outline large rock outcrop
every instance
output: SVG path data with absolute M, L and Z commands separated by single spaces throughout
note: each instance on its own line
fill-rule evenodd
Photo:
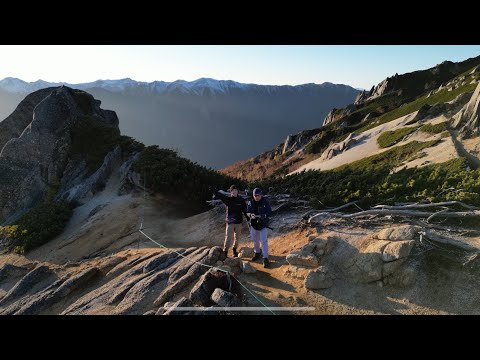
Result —
M 354 104 L 357 105 L 361 104 L 362 103 L 369 97 L 370 93 L 370 91 L 363 90 L 363 91 L 359 93 L 355 99 Z
M 354 256 L 348 259 L 343 265 L 352 279 L 357 282 L 366 283 L 382 280 L 383 281 L 393 277 L 407 267 L 404 263 L 408 258 L 415 244 L 415 240 L 401 240 L 396 236 L 404 234 L 407 238 L 412 232 L 405 227 L 397 232 L 380 232 L 377 238 L 388 238 L 388 240 L 377 239 L 373 241 L 366 247 L 362 249 Z M 409 278 L 408 284 L 412 283 Z
M 349 149 L 355 144 L 354 133 L 350 133 L 346 139 L 338 143 L 335 143 L 329 146 L 322 154 L 320 158 L 320 159 L 324 161 L 328 160 L 345 151 Z
M 373 99 L 393 91 L 397 89 L 398 81 L 398 74 L 396 74 L 392 77 L 388 77 L 373 88 L 370 92 L 368 99 Z
M 319 129 L 314 129 L 312 130 L 306 130 L 301 132 L 297 134 L 287 136 L 284 142 L 281 154 L 284 154 L 288 152 L 293 152 L 298 150 L 304 147 L 308 143 L 309 143 L 313 136 L 319 133 Z
M 90 94 L 63 86 L 55 88 L 44 89 L 29 95 L 5 121 L 0 124 L 0 143 L 4 143 L 0 151 L 0 224 L 11 221 L 36 204 L 41 200 L 55 179 L 61 179 L 63 183 L 69 183 L 68 177 L 82 177 L 82 173 L 65 176 L 65 171 L 70 161 L 70 150 L 72 142 L 72 130 L 77 123 L 88 117 L 98 122 L 118 129 L 118 119 L 115 112 L 100 109 L 100 101 L 94 99 Z
M 460 130 L 460 134 L 464 137 L 467 137 L 476 134 L 480 132 L 480 82 L 476 88 L 468 103 L 453 117 L 453 127 Z
M 205 276 L 201 275 L 210 268 L 199 264 L 211 265 L 217 261 L 222 252 L 220 247 L 202 248 L 180 249 L 176 251 L 151 251 L 144 254 L 130 254 L 126 252 L 103 258 L 98 258 L 77 263 L 58 265 L 29 263 L 21 267 L 8 262 L 0 268 L 0 314 L 98 314 L 106 311 L 110 314 L 140 314 L 150 311 L 157 312 L 154 301 L 160 293 L 168 292 L 173 301 L 177 301 L 179 293 L 185 288 L 192 288 L 189 303 L 185 306 L 214 305 L 211 296 L 217 287 L 228 292 L 228 297 L 233 297 L 239 307 L 243 296 L 240 286 L 233 276 L 228 277 L 224 272 L 210 270 Z M 197 259 L 200 263 L 194 263 L 188 259 Z M 201 306 L 199 310 L 205 309 Z
M 323 123 L 323 127 L 338 120 L 350 114 L 356 110 L 357 108 L 354 104 L 350 104 L 344 108 L 340 109 L 335 108 L 330 111 L 325 118 Z

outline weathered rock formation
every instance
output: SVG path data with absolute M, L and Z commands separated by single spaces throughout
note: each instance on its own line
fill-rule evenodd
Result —
M 281 154 L 284 154 L 288 152 L 293 152 L 298 150 L 304 147 L 312 138 L 315 135 L 320 131 L 316 129 L 314 130 L 306 130 L 294 135 L 290 135 L 285 139 L 282 150 Z
M 82 181 L 86 175 L 84 167 L 78 167 L 78 161 L 72 163 L 70 152 L 72 141 L 72 130 L 77 123 L 88 117 L 99 123 L 110 126 L 118 130 L 118 118 L 114 112 L 100 109 L 100 102 L 87 93 L 61 86 L 57 88 L 51 88 L 38 91 L 28 96 L 6 120 L 0 124 L 0 194 L 0 224 L 14 219 L 40 201 L 48 190 L 54 179 L 61 179 L 61 185 Z M 97 174 L 95 179 L 86 186 L 92 188 L 105 175 Z M 110 168 L 109 164 L 114 160 L 107 159 L 103 173 Z M 118 158 L 118 151 L 110 157 Z M 88 191 L 83 190 L 82 196 Z
M 355 140 L 353 137 L 354 133 L 350 133 L 346 139 L 338 143 L 335 143 L 329 146 L 322 154 L 320 158 L 322 160 L 328 160 L 345 151 L 349 149 L 353 145 L 355 144 Z
M 221 247 L 181 249 L 177 251 L 152 251 L 140 256 L 132 255 L 127 258 L 116 255 L 94 260 L 95 264 L 87 262 L 54 267 L 50 264 L 37 264 L 33 263 L 21 267 L 7 263 L 0 268 L 0 285 L 3 292 L 0 292 L 0 314 L 93 314 L 107 312 L 113 314 L 143 314 L 149 311 L 160 314 L 179 314 L 170 307 L 181 300 L 178 296 L 183 290 L 189 289 L 190 296 L 174 306 L 183 306 L 198 307 L 199 311 L 211 306 L 242 306 L 244 295 L 239 284 L 232 274 L 229 278 L 225 273 L 199 264 L 211 265 L 217 262 L 222 253 Z M 157 298 L 173 301 L 173 303 L 162 301 Z M 188 259 L 179 255 L 188 256 Z
M 323 123 L 323 127 L 338 120 L 350 114 L 356 110 L 357 108 L 354 104 L 350 104 L 344 108 L 340 109 L 335 108 L 330 111 L 325 118 Z
M 355 99 L 354 104 L 357 105 L 362 103 L 369 97 L 370 91 L 363 90 L 363 91 L 359 93 Z
M 480 82 L 476 88 L 469 101 L 453 118 L 453 127 L 460 130 L 460 134 L 464 137 L 467 137 L 476 134 L 480 133 Z

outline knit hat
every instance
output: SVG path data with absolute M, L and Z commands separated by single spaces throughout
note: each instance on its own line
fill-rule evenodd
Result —
M 258 195 L 262 195 L 262 190 L 260 188 L 256 188 L 253 190 L 253 194 L 254 196 Z

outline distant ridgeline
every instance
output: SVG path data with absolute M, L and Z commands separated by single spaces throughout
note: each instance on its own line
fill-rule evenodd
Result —
M 103 106 L 116 112 L 121 119 L 120 128 L 121 132 L 137 139 L 147 145 L 158 145 L 165 148 L 179 149 L 182 155 L 203 165 L 220 168 L 273 147 L 279 139 L 302 129 L 320 126 L 323 119 L 332 107 L 340 107 L 351 103 L 360 91 L 346 85 L 328 83 L 320 84 L 307 84 L 295 86 L 279 86 L 244 84 L 233 81 L 208 79 L 202 78 L 191 82 L 180 80 L 173 82 L 154 81 L 150 83 L 134 81 L 130 79 L 112 80 L 101 80 L 90 83 L 65 85 L 86 91 L 102 101 Z M 43 81 L 28 83 L 18 79 L 7 78 L 0 81 L 0 119 L 8 115 L 26 94 L 47 87 L 62 85 Z M 232 141 L 231 136 L 235 132 L 237 140 Z

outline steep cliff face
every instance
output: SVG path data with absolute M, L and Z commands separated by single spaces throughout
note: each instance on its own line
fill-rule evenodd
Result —
M 0 124 L 0 143 L 2 147 L 0 153 L 0 224 L 14 218 L 40 201 L 54 181 L 60 179 L 65 181 L 64 172 L 70 160 L 70 149 L 72 142 L 72 128 L 87 117 L 96 122 L 118 129 L 118 118 L 114 112 L 100 109 L 100 102 L 85 92 L 64 87 L 59 87 L 40 90 L 28 96 L 6 120 Z

